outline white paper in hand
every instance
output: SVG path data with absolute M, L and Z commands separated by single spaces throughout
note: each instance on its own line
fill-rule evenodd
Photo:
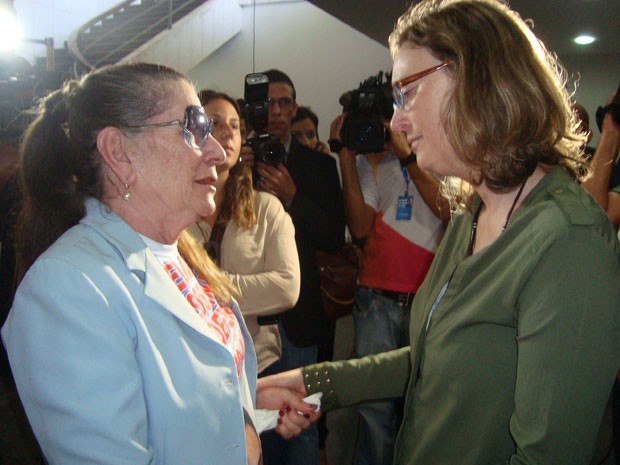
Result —
M 276 427 L 279 414 L 277 410 L 258 409 L 255 411 L 256 425 L 257 432 L 260 434 L 264 431 L 272 429 Z M 319 392 L 311 395 L 303 399 L 304 402 L 316 405 L 315 412 L 320 412 L 322 392 Z

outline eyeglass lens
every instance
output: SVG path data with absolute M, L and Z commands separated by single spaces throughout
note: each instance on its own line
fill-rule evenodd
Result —
M 406 103 L 405 95 L 403 91 L 403 87 L 418 80 L 443 68 L 447 66 L 452 63 L 449 61 L 441 64 L 424 70 L 420 72 L 407 77 L 401 80 L 394 84 L 392 91 L 394 108 L 400 109 L 404 109 Z
M 196 106 L 190 106 L 186 109 L 185 118 L 183 124 L 185 130 L 184 137 L 186 144 L 194 148 L 202 148 L 206 142 L 212 130 L 213 123 L 212 119 L 208 118 L 202 107 Z

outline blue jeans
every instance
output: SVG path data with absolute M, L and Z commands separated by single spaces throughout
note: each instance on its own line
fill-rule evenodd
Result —
M 315 423 L 299 435 L 289 440 L 284 440 L 274 431 L 269 431 L 261 434 L 261 441 L 263 453 L 263 465 L 317 465 L 319 460 L 319 440 L 317 423 Z M 282 358 L 265 369 L 259 376 L 262 377 L 315 363 L 317 362 L 318 346 L 297 347 L 287 338 L 286 333 L 281 323 L 279 329 L 282 342 Z
M 353 314 L 355 331 L 355 347 L 356 355 L 360 357 L 384 352 L 409 345 L 408 329 L 410 309 L 403 306 L 397 302 L 381 295 L 375 293 L 369 288 L 358 286 L 355 297 L 356 302 Z M 358 409 L 360 416 L 355 457 L 355 465 L 391 465 L 393 456 L 395 440 L 401 417 L 399 400 L 392 401 L 379 401 L 363 403 Z

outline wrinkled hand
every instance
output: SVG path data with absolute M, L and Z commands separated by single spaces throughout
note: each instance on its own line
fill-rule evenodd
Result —
M 262 378 L 258 380 L 257 395 L 257 408 L 273 410 L 278 410 L 279 414 L 278 423 L 275 431 L 287 440 L 299 434 L 320 418 L 320 413 L 315 412 L 316 405 L 306 403 L 301 400 L 305 397 L 305 392 L 286 387 L 271 386 L 260 383 Z
M 259 177 L 258 185 L 261 190 L 268 192 L 276 196 L 287 206 L 292 202 L 296 194 L 296 186 L 290 174 L 285 166 L 281 163 L 275 167 L 263 163 L 257 162 L 256 167 Z
M 302 398 L 308 395 L 304 385 L 301 369 L 297 368 L 288 371 L 265 377 L 259 378 L 257 384 L 257 390 L 261 390 L 270 387 L 280 387 L 289 389 L 300 394 Z

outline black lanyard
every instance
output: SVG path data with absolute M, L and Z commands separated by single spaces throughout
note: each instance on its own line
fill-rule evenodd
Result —
M 436 309 L 443 298 L 456 271 L 456 266 L 447 280 L 440 290 L 430 309 L 425 328 L 426 333 L 429 330 L 432 322 L 432 317 Z M 483 204 L 481 201 L 474 213 L 473 217 L 469 241 L 466 252 L 466 257 L 472 255 L 476 234 L 478 224 L 478 220 Z M 508 225 L 510 219 L 523 190 L 528 178 L 527 177 L 521 185 L 507 215 L 503 226 L 500 232 L 500 234 L 504 232 Z

